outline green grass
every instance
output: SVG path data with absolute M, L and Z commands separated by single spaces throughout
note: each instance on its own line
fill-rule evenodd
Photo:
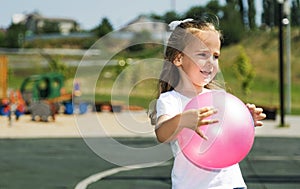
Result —
M 247 38 L 243 40 L 240 44 L 230 46 L 222 49 L 220 64 L 227 86 L 228 91 L 234 94 L 243 100 L 249 102 L 264 106 L 275 107 L 279 107 L 279 71 L 278 52 L 277 31 L 271 31 L 269 32 L 249 34 Z M 300 93 L 300 75 L 298 70 L 300 70 L 300 65 L 297 63 L 300 57 L 298 52 L 300 46 L 299 33 L 299 29 L 295 28 L 292 33 L 292 53 L 291 51 L 292 79 L 291 93 L 292 99 L 292 114 L 300 114 L 300 101 L 298 97 Z M 240 81 L 236 79 L 236 74 L 233 68 L 235 60 L 238 54 L 238 46 L 243 46 L 254 68 L 256 75 L 251 86 L 251 92 L 247 97 L 242 90 Z M 284 60 L 286 64 L 286 56 Z

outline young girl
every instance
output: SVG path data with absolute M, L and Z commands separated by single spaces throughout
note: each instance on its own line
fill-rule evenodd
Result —
M 173 30 L 168 42 L 165 53 L 165 59 L 159 82 L 159 90 L 160 94 L 156 104 L 156 134 L 158 141 L 170 143 L 175 158 L 172 173 L 172 189 L 207 189 L 218 188 L 223 189 L 246 188 L 240 169 L 238 164 L 219 170 L 208 170 L 202 169 L 196 166 L 187 159 L 180 150 L 176 138 L 177 134 L 184 128 L 188 128 L 193 130 L 203 138 L 209 140 L 199 128 L 199 126 L 210 124 L 218 122 L 218 120 L 206 119 L 218 111 L 212 107 L 205 107 L 198 109 L 183 111 L 186 104 L 195 96 L 213 89 L 218 88 L 217 82 L 213 80 L 219 70 L 218 59 L 220 55 L 221 41 L 221 34 L 216 28 L 213 23 L 201 20 L 187 19 L 183 21 L 174 21 L 169 26 Z M 253 116 L 255 126 L 262 126 L 261 120 L 265 118 L 261 108 L 257 108 L 253 105 L 247 104 L 248 107 Z

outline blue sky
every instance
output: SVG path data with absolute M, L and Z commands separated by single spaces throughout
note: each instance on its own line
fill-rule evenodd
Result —
M 172 9 L 172 5 L 175 1 L 175 10 L 179 13 L 183 13 L 193 6 L 204 5 L 209 1 L 207 0 L 83 0 L 79 1 L 61 0 L 42 1 L 42 0 L 27 0 L 22 1 L 18 0 L 4 0 L 6 1 L 1 3 L 0 12 L 0 26 L 5 28 L 9 26 L 11 22 L 12 15 L 18 13 L 30 13 L 34 11 L 38 11 L 43 15 L 48 17 L 71 18 L 77 20 L 83 29 L 90 29 L 99 24 L 103 17 L 107 17 L 113 25 L 114 28 L 117 29 L 123 26 L 141 14 L 155 13 L 161 15 Z M 220 3 L 225 2 L 225 0 L 221 0 Z

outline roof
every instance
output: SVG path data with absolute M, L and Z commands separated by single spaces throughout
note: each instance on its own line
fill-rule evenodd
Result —
M 58 18 L 52 17 L 45 17 L 38 13 L 32 13 L 27 15 L 27 19 L 32 18 L 36 19 L 37 20 L 45 20 L 52 21 L 67 22 L 76 22 L 76 20 L 68 18 L 60 18 L 56 17 Z

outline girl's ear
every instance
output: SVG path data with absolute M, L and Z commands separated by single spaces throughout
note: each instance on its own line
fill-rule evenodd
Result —
M 183 55 L 180 53 L 179 52 L 176 56 L 176 57 L 173 62 L 175 66 L 179 67 L 180 66 L 182 65 L 182 61 Z

